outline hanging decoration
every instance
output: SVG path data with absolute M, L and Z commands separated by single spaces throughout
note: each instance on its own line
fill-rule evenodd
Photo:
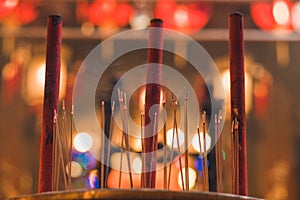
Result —
M 271 2 L 260 2 L 252 3 L 250 9 L 251 16 L 254 22 L 260 29 L 269 31 L 274 30 L 281 30 L 294 31 L 299 29 L 299 25 L 300 7 L 299 1 L 295 2 L 292 2 L 288 0 L 274 0 Z
M 3 20 L 4 19 L 12 13 L 13 13 L 15 9 L 18 5 L 19 4 L 19 0 L 0 0 L 0 20 Z
M 25 25 L 30 23 L 34 21 L 38 16 L 38 12 L 35 5 L 34 5 L 33 1 L 28 1 L 12 0 L 0 0 L 0 21 L 5 24 L 10 23 L 8 24 L 21 25 Z
M 80 18 L 80 21 L 88 21 L 95 25 L 100 27 L 103 28 L 110 28 L 114 29 L 122 27 L 128 25 L 129 21 L 130 18 L 133 12 L 133 8 L 132 7 L 129 3 L 123 2 L 118 2 L 115 0 L 97 0 L 92 3 L 86 2 L 88 1 L 78 2 L 76 12 L 77 18 Z
M 207 23 L 210 17 L 211 9 L 209 5 L 204 3 L 190 3 L 178 4 L 173 0 L 159 0 L 156 4 L 154 11 L 154 17 L 163 19 L 166 22 L 164 26 L 166 28 L 174 29 L 180 31 L 187 33 L 194 33 L 198 31 L 204 27 Z

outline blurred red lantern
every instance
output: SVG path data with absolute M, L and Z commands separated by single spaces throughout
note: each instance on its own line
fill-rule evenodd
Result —
M 104 27 L 119 27 L 127 25 L 129 21 L 131 14 L 132 16 L 133 9 L 130 4 L 126 3 L 119 3 L 118 4 L 116 0 L 98 0 L 96 1 L 90 5 L 89 10 L 88 18 L 90 22 L 96 25 Z
M 164 27 L 188 33 L 193 33 L 198 31 L 206 25 L 209 19 L 211 10 L 207 4 L 201 3 L 176 4 L 175 0 L 161 0 L 158 1 L 154 10 L 154 15 L 156 18 L 160 18 L 164 20 Z
M 19 3 L 19 0 L 0 0 L 0 20 L 3 20 L 4 19 L 12 13 L 15 9 Z
M 300 30 L 300 19 L 299 21 L 300 17 L 300 1 L 298 1 L 294 3 L 292 10 L 292 25 L 295 30 Z
M 287 30 L 291 30 L 292 28 L 291 11 L 292 5 L 290 1 L 286 0 L 276 0 L 270 3 L 268 2 L 263 2 L 253 3 L 251 6 L 250 10 L 252 18 L 254 22 L 260 29 L 265 30 L 283 29 Z
M 18 0 L 0 0 L 0 20 L 2 20 L 5 24 L 6 22 L 17 25 L 22 25 L 27 24 L 33 21 L 37 18 L 38 14 L 38 12 L 33 2 L 29 0 L 22 2 Z
M 154 16 L 157 18 L 163 19 L 164 21 L 164 27 L 166 28 L 170 28 L 175 27 L 175 25 L 174 14 L 177 7 L 176 2 L 173 0 L 159 0 L 156 5 L 155 9 L 154 10 Z
M 36 9 L 36 8 L 32 2 L 21 2 L 12 14 L 11 17 L 12 20 L 17 24 L 18 24 L 22 25 L 27 24 L 33 21 L 37 18 L 38 14 L 38 12 Z

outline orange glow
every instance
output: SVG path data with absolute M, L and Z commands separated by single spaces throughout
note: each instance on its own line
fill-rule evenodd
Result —
M 39 104 L 43 102 L 44 89 L 45 79 L 45 60 L 41 57 L 39 57 L 35 59 L 28 65 L 30 66 L 27 72 L 25 85 L 24 92 L 24 96 L 29 105 L 33 106 Z M 62 60 L 61 66 L 61 70 L 60 79 L 59 97 L 60 99 L 64 98 L 65 94 L 66 94 L 67 78 L 67 71 L 66 66 Z
M 162 0 L 158 1 L 154 10 L 154 18 L 160 18 L 164 20 L 164 27 L 181 31 L 188 33 L 193 33 L 198 31 L 206 25 L 209 19 L 210 15 L 210 8 L 208 4 L 202 3 L 195 3 L 177 4 L 175 0 Z
M 17 66 L 10 63 L 9 63 L 5 65 L 2 70 L 2 76 L 4 80 L 9 80 L 13 79 L 16 75 L 18 71 L 18 70 Z
M 108 188 L 119 188 L 119 171 L 114 169 L 112 169 L 109 174 L 108 176 L 107 185 L 108 183 Z M 170 190 L 181 190 L 177 183 L 177 178 L 179 171 L 175 166 L 176 165 L 172 164 L 171 176 L 170 183 Z M 158 170 L 156 170 L 156 176 L 155 189 L 163 189 L 163 168 L 158 166 Z M 120 188 L 124 189 L 128 189 L 130 188 L 130 184 L 129 173 L 123 172 L 122 171 L 121 180 L 121 186 Z M 133 185 L 134 188 L 140 188 L 141 184 L 141 174 L 139 173 L 132 173 Z
M 252 103 L 253 87 L 253 79 L 246 71 L 245 73 L 245 104 L 246 114 L 247 112 L 248 114 L 252 107 Z M 226 93 L 226 106 L 227 112 L 229 115 L 230 111 L 230 73 L 229 69 L 228 69 L 223 72 L 222 72 L 221 76 L 224 89 Z
M 112 169 L 109 174 L 107 182 L 108 188 L 119 188 L 119 171 L 114 169 Z M 121 179 L 121 188 L 125 189 L 125 188 L 129 189 L 130 188 L 130 184 L 129 173 L 125 172 L 122 172 Z M 134 188 L 139 188 L 141 183 L 141 177 L 139 173 L 132 173 L 133 185 Z

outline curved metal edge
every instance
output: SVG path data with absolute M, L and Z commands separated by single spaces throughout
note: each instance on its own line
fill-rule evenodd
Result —
M 137 190 L 117 189 L 107 189 L 103 190 L 98 189 L 94 190 L 78 190 L 55 192 L 50 192 L 42 193 L 38 194 L 26 195 L 10 198 L 10 200 L 58 200 L 56 199 L 65 200 L 77 199 L 82 200 L 118 200 L 133 200 L 137 199 L 148 200 L 162 200 L 160 199 L 169 200 L 180 200 L 184 199 L 195 200 L 261 200 L 258 198 L 245 196 L 241 196 L 224 193 L 208 192 L 182 192 L 178 191 L 156 190 L 147 189 L 143 190 L 141 189 Z

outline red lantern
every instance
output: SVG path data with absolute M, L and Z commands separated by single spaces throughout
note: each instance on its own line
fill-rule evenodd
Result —
M 164 20 L 164 27 L 166 28 L 170 28 L 175 27 L 174 16 L 175 11 L 177 7 L 176 2 L 173 0 L 159 0 L 156 5 L 156 6 L 154 10 L 154 15 L 156 18 L 160 18 L 160 19 Z
M 158 1 L 154 10 L 154 15 L 156 18 L 160 18 L 164 20 L 164 27 L 173 29 L 188 33 L 192 33 L 196 32 L 202 28 L 206 25 L 209 19 L 210 15 L 210 7 L 206 4 L 200 3 L 178 4 L 178 6 L 174 0 L 162 0 Z
M 20 25 L 28 24 L 29 23 L 36 19 L 38 15 L 38 11 L 37 11 L 35 6 L 31 0 L 28 0 L 24 2 L 20 2 L 19 0 L 0 0 L 0 20 L 11 23 L 11 24 Z
M 88 18 L 90 22 L 96 25 L 104 27 L 115 27 L 124 26 L 128 24 L 130 16 L 132 15 L 133 10 L 131 6 L 129 4 L 125 3 L 118 3 L 114 0 L 100 0 L 96 1 L 90 5 Z
M 292 5 L 289 1 L 285 0 L 276 0 L 270 3 L 266 2 L 262 2 L 254 3 L 251 6 L 250 10 L 252 18 L 254 22 L 260 29 L 265 30 L 284 29 L 288 30 L 292 29 L 291 22 L 291 9 Z
M 12 13 L 15 9 L 19 3 L 19 0 L 0 0 L 0 20 L 3 20 L 4 19 Z
M 13 13 L 12 12 L 11 19 L 17 24 L 18 24 L 22 25 L 27 24 L 33 21 L 37 18 L 38 14 L 38 12 L 36 9 L 36 8 L 32 2 L 22 2 L 22 4 L 21 2 Z

